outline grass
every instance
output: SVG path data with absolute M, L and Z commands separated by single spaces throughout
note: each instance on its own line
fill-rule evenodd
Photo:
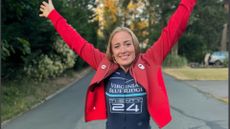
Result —
M 163 70 L 165 73 L 170 75 L 174 77 L 179 80 L 228 80 L 228 68 L 195 68 L 186 67 L 182 68 L 164 68 Z
M 64 87 L 69 84 L 75 80 L 80 78 L 87 73 L 90 69 L 85 69 L 81 71 L 72 71 L 72 70 L 67 72 L 61 76 L 54 79 L 46 80 L 42 82 L 38 82 L 28 79 L 19 80 L 15 80 L 8 82 L 3 82 L 2 84 L 3 102 L 1 106 L 2 112 L 1 117 L 3 121 L 5 121 L 14 117 L 24 112 L 29 110 L 35 105 L 43 101 L 50 95 L 54 93 L 58 90 Z
M 221 101 L 225 102 L 223 103 L 228 103 L 229 101 L 228 102 L 228 97 L 224 98 L 221 98 Z

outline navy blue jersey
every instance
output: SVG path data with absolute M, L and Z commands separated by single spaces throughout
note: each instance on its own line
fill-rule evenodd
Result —
M 135 82 L 135 81 L 128 71 L 126 74 L 121 68 L 120 68 L 110 76 L 106 79 L 106 85 L 105 89 L 106 93 L 106 101 L 108 118 L 106 124 L 106 129 L 150 129 L 149 120 L 150 119 L 149 114 L 147 110 L 147 104 L 146 93 L 144 89 L 144 88 Z

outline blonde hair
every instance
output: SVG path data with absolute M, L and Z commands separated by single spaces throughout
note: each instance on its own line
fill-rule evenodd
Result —
M 133 43 L 135 50 L 135 52 L 136 58 L 140 52 L 139 42 L 136 36 L 129 28 L 125 27 L 117 27 L 117 29 L 116 27 L 110 35 L 109 40 L 107 46 L 106 52 L 106 56 L 108 59 L 109 60 L 113 62 L 114 61 L 112 55 L 112 51 L 111 42 L 114 35 L 118 32 L 124 31 L 129 33 L 131 35 Z

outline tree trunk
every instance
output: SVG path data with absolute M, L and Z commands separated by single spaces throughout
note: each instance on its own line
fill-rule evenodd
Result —
M 171 54 L 174 56 L 178 56 L 178 43 L 176 43 L 173 48 L 172 47 Z
M 220 45 L 221 45 L 220 50 L 222 51 L 226 51 L 227 49 L 227 32 L 228 24 L 226 24 L 228 23 L 224 24 L 222 35 L 222 37 Z
M 228 39 L 227 44 L 227 49 L 229 52 L 230 48 L 230 44 L 229 46 L 230 40 L 230 25 L 228 24 L 227 29 L 227 35 Z M 230 4 L 229 0 L 225 0 L 226 5 L 225 3 L 226 11 L 229 12 Z M 229 24 L 230 22 L 230 18 L 229 19 L 228 17 L 228 22 Z M 230 13 L 228 13 L 228 16 L 230 17 Z M 230 71 L 229 74 L 230 76 Z M 229 78 L 230 80 L 230 77 Z

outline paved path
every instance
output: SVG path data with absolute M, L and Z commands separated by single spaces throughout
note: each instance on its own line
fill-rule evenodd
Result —
M 228 98 L 228 80 L 219 81 L 215 81 L 211 80 L 212 81 L 184 81 L 189 84 L 198 90 L 198 92 L 203 92 L 204 94 L 211 95 L 211 96 L 216 98 L 219 99 L 224 99 Z
M 5 125 L 5 129 L 104 129 L 105 125 L 105 121 L 97 121 L 86 123 L 83 121 L 84 105 L 86 89 L 92 76 L 93 76 L 94 72 L 92 72 L 72 86 L 73 87 L 68 88 L 59 94 L 42 104 L 36 108 L 24 114 Z M 193 87 L 188 82 L 175 80 L 169 76 L 165 75 L 164 76 L 170 101 L 171 109 L 173 118 L 172 122 L 163 129 L 228 129 L 228 105 L 216 100 L 211 97 L 199 92 Z M 153 121 L 151 120 L 152 129 L 157 129 L 157 128 Z

